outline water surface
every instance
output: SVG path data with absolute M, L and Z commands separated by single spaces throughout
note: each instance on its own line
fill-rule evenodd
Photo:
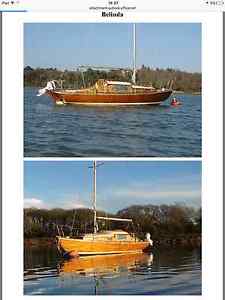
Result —
M 55 248 L 51 247 L 44 248 L 30 247 L 25 247 L 24 266 L 24 294 L 29 295 L 93 295 L 97 294 L 102 295 L 201 295 L 201 253 L 200 249 L 187 249 L 179 248 L 154 249 L 152 254 L 113 255 L 77 258 L 70 260 L 62 260 L 58 255 Z
M 176 107 L 170 106 L 170 98 L 159 106 L 118 106 L 110 107 L 66 105 L 67 106 L 56 106 L 48 96 L 36 97 L 37 92 L 37 88 L 25 88 L 24 93 L 24 155 L 27 157 L 42 157 L 46 156 L 53 157 L 92 157 L 99 156 L 103 157 L 107 156 L 114 157 L 118 156 L 123 157 L 129 156 L 168 157 L 197 157 L 201 156 L 201 96 L 183 95 L 179 96 L 183 105 Z

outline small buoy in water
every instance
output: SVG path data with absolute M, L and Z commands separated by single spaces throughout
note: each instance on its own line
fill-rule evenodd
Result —
M 183 104 L 174 97 L 171 101 L 170 105 L 171 104 L 173 106 L 177 106 Z
M 64 100 L 58 100 L 54 103 L 57 103 L 55 104 L 60 106 L 61 104 L 61 106 L 66 104 Z

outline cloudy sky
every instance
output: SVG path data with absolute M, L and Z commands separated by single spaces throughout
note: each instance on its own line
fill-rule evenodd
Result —
M 97 207 L 108 212 L 114 212 L 134 204 L 170 204 L 178 202 L 195 207 L 201 207 L 201 163 L 197 161 L 169 161 L 145 162 L 121 161 L 119 162 L 104 162 L 97 170 Z M 65 209 L 84 207 L 91 207 L 92 187 L 92 162 L 56 161 L 25 161 L 24 178 L 24 207 L 33 207 L 50 209 L 56 207 L 61 207 Z
M 24 64 L 33 67 L 55 67 L 61 69 L 65 69 L 74 70 L 76 66 L 85 65 L 123 67 L 131 67 L 133 54 L 132 28 L 132 24 L 120 23 L 54 23 L 29 23 L 24 25 Z M 193 72 L 194 71 L 201 72 L 201 23 L 142 23 L 136 25 L 137 38 L 137 65 L 139 68 L 142 64 L 154 68 L 165 68 L 169 67 Z

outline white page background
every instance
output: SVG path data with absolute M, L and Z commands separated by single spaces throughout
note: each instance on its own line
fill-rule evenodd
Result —
M 3 299 L 17 300 L 22 298 L 33 299 L 33 296 L 23 296 L 23 289 L 23 100 L 23 22 L 30 22 L 141 22 L 202 22 L 202 71 L 203 87 L 202 102 L 203 122 L 202 131 L 203 135 L 202 192 L 203 235 L 202 250 L 202 296 L 166 296 L 167 300 L 178 299 L 191 299 L 218 300 L 222 299 L 222 210 L 223 206 L 222 189 L 222 113 L 223 106 L 222 95 L 222 14 L 216 13 L 158 13 L 129 13 L 122 19 L 101 19 L 100 14 L 76 13 L 4 13 L 3 18 L 3 151 L 3 263 Z M 53 299 L 54 296 L 35 296 L 35 299 Z M 149 296 L 152 300 L 164 298 L 164 296 Z M 57 296 L 58 300 L 65 299 L 65 296 Z M 113 296 L 100 296 L 105 299 Z M 85 298 L 91 298 L 94 296 L 85 296 Z M 182 158 L 175 158 L 175 160 L 182 160 Z M 128 300 L 130 296 L 123 296 Z M 70 297 L 80 298 L 74 295 Z M 135 296 L 138 300 L 141 296 Z M 159 160 L 152 158 L 148 160 Z

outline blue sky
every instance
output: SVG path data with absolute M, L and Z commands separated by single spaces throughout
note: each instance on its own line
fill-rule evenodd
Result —
M 24 66 L 29 65 L 33 67 L 56 67 L 60 69 L 67 69 L 72 70 L 79 65 L 94 65 L 101 66 L 132 67 L 132 25 L 124 23 L 80 23 L 28 23 L 24 25 Z M 165 68 L 170 67 L 193 72 L 201 72 L 201 24 L 197 23 L 141 23 L 136 25 L 137 37 L 137 66 L 139 67 L 143 64 L 155 68 Z
M 110 212 L 114 212 L 134 204 L 171 204 L 177 202 L 196 207 L 201 207 L 201 163 L 197 161 L 159 161 L 155 162 L 151 161 L 146 162 L 123 161 L 119 162 L 106 162 L 97 169 L 97 203 L 98 209 L 102 209 Z M 92 169 L 88 168 L 92 166 L 92 162 L 56 161 L 25 161 L 24 190 L 24 203 L 25 207 L 51 208 L 56 207 L 61 207 L 67 209 L 82 207 L 91 207 L 92 187 Z

